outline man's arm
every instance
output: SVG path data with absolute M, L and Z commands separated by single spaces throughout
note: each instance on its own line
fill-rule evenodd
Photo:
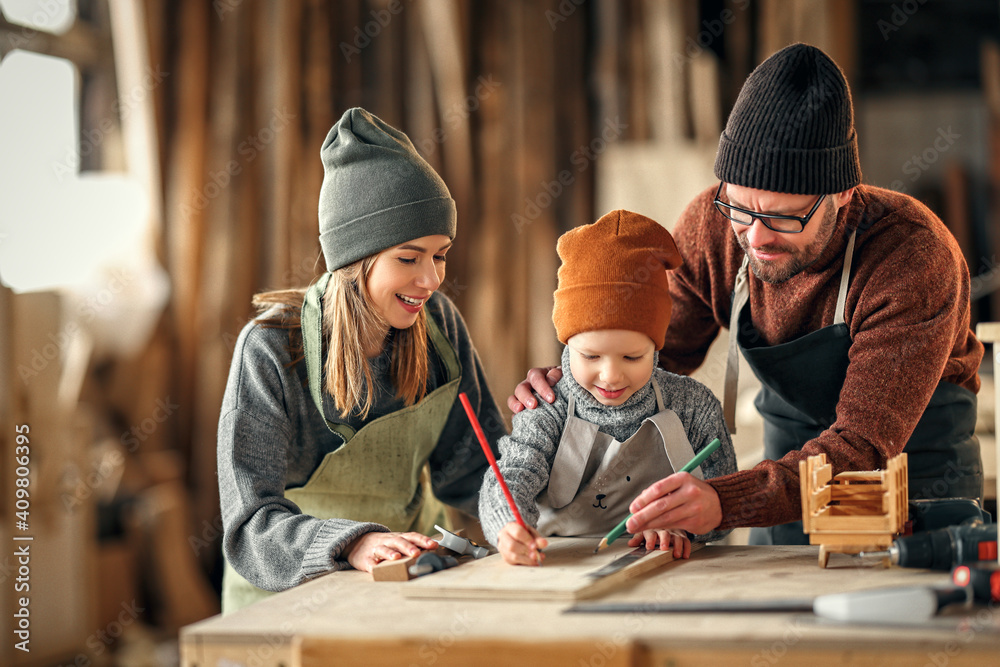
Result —
M 807 457 L 825 452 L 835 474 L 848 470 L 872 470 L 884 467 L 886 460 L 902 451 L 942 377 L 953 377 L 963 371 L 952 367 L 972 363 L 982 356 L 969 349 L 969 276 L 954 239 L 927 227 L 899 224 L 884 230 L 861 246 L 847 301 L 847 317 L 852 343 L 849 353 L 850 361 L 832 427 L 777 461 L 764 461 L 752 469 L 707 481 L 718 493 L 724 517 L 720 527 L 775 525 L 800 518 L 798 463 Z

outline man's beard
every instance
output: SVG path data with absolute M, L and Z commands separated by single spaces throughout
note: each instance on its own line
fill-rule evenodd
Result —
M 765 282 L 775 284 L 784 282 L 811 266 L 819 257 L 830 241 L 836 222 L 837 211 L 833 205 L 824 206 L 823 217 L 820 221 L 821 227 L 815 240 L 801 249 L 780 244 L 765 245 L 758 249 L 767 252 L 768 250 L 788 253 L 779 261 L 759 261 L 753 254 L 746 239 L 746 233 L 737 236 L 738 242 L 748 257 L 750 267 L 757 278 Z

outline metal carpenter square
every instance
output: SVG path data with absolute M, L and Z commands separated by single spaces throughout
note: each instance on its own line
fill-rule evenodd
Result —
M 639 547 L 632 551 L 619 557 L 606 565 L 595 571 L 589 573 L 585 576 L 596 579 L 601 578 L 621 570 L 645 556 L 648 552 L 645 547 Z

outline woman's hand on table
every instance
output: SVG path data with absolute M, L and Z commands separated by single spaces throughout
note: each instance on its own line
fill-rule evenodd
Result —
M 435 550 L 438 546 L 438 542 L 424 535 L 414 532 L 399 533 L 389 532 L 369 532 L 356 539 L 344 549 L 344 556 L 354 569 L 371 572 L 373 566 L 383 561 L 394 560 L 417 555 L 424 551 Z

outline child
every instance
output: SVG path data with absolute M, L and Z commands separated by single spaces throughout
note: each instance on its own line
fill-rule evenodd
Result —
M 736 458 L 719 402 L 708 388 L 693 379 L 669 373 L 657 367 L 657 350 L 663 345 L 672 307 L 665 270 L 679 267 L 681 259 L 670 233 L 652 219 L 620 209 L 607 214 L 594 223 L 570 230 L 559 239 L 557 250 L 562 261 L 554 301 L 553 319 L 559 339 L 565 346 L 562 357 L 563 377 L 555 387 L 556 402 L 539 401 L 539 407 L 513 415 L 513 433 L 499 441 L 501 471 L 531 532 L 515 523 L 492 471 L 486 472 L 479 502 L 480 517 L 487 539 L 498 547 L 506 563 L 531 565 L 542 562 L 546 535 L 602 537 L 628 515 L 630 503 L 651 484 L 676 472 L 717 436 L 722 444 L 693 474 L 701 479 L 736 472 Z M 676 557 L 690 556 L 690 537 L 683 531 L 650 530 L 632 537 L 629 545 L 673 550 Z M 717 540 L 726 534 L 718 531 L 693 537 L 698 541 Z

